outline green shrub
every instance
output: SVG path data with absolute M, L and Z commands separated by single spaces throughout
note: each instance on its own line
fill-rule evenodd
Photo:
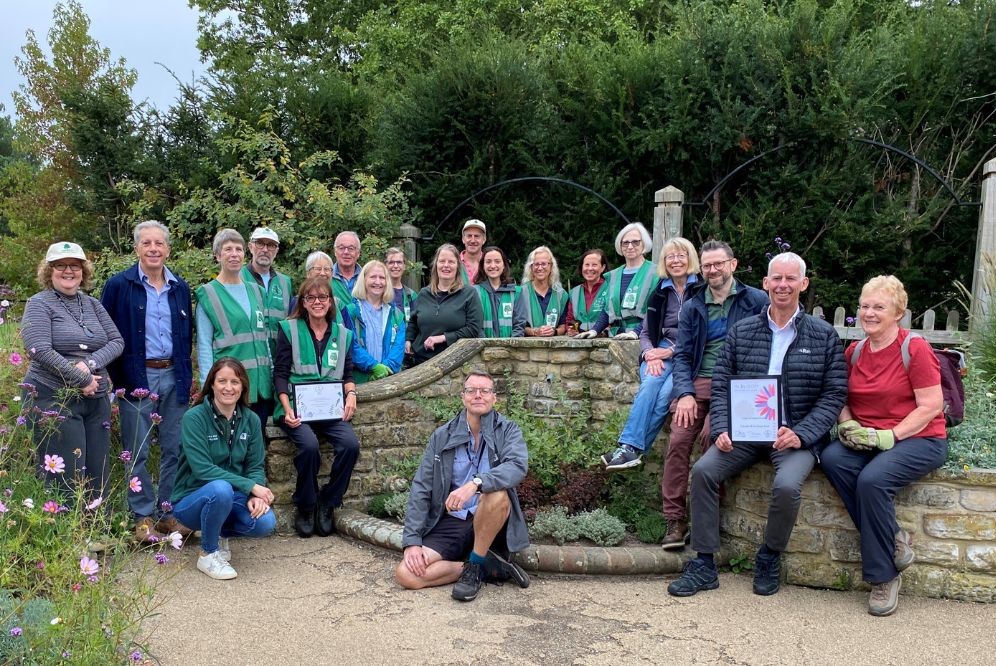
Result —
M 661 513 L 653 511 L 647 511 L 638 515 L 633 522 L 629 523 L 632 527 L 636 536 L 641 542 L 653 544 L 660 543 L 667 531 L 667 522 Z
M 624 540 L 626 533 L 626 525 L 601 507 L 592 511 L 583 512 L 574 517 L 579 529 L 581 537 L 586 538 L 601 546 L 616 546 Z
M 400 492 L 393 494 L 384 501 L 384 510 L 388 515 L 397 519 L 403 523 L 405 518 L 410 492 Z
M 580 537 L 580 526 L 576 520 L 569 516 L 563 507 L 554 507 L 549 510 L 537 513 L 531 529 L 532 535 L 537 538 L 550 537 L 557 543 L 561 545 L 566 542 L 575 541 Z
M 367 508 L 367 513 L 374 517 L 385 519 L 389 517 L 390 515 L 387 511 L 385 506 L 388 499 L 392 497 L 395 493 L 381 493 L 374 496 L 368 501 Z
M 961 424 L 948 430 L 949 442 L 948 455 L 944 467 L 951 470 L 960 470 L 972 467 L 996 469 L 996 429 L 992 428 L 996 420 L 996 378 L 988 378 L 973 369 L 965 379 L 965 419 Z

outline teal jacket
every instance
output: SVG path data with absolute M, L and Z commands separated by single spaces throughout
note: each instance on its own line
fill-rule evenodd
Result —
M 228 420 L 218 414 L 208 399 L 185 412 L 182 421 L 179 460 L 171 500 L 174 504 L 211 481 L 218 480 L 228 481 L 236 491 L 249 495 L 254 485 L 267 485 L 264 466 L 265 450 L 262 430 L 258 416 L 248 408 L 240 405 L 235 409 L 234 438 Z

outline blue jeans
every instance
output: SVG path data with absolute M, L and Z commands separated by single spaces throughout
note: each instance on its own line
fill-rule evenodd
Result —
M 223 480 L 215 480 L 208 483 L 180 500 L 174 507 L 174 515 L 182 524 L 191 529 L 201 531 L 201 548 L 207 555 L 218 550 L 218 537 L 245 537 L 260 538 L 270 535 L 276 528 L 276 518 L 272 510 L 256 518 L 252 517 L 247 505 L 248 497 L 243 493 L 234 489 L 231 484 Z
M 119 400 L 122 446 L 132 454 L 132 466 L 128 477 L 137 476 L 143 485 L 139 493 L 127 492 L 129 509 L 136 518 L 153 516 L 157 518 L 168 512 L 162 510 L 162 503 L 170 498 L 178 462 L 181 423 L 189 401 L 189 396 L 185 396 L 182 405 L 178 401 L 174 368 L 157 369 L 147 368 L 148 389 L 160 396 L 156 402 L 146 398 L 140 400 L 127 395 Z M 150 415 L 155 412 L 163 418 L 157 428 L 158 444 L 160 448 L 160 466 L 158 494 L 146 465 L 150 449 L 153 443 L 151 435 L 152 422 Z
M 619 444 L 626 444 L 644 452 L 650 449 L 661 429 L 668 413 L 671 399 L 673 362 L 669 359 L 665 361 L 660 376 L 655 377 L 647 374 L 647 362 L 642 362 L 640 368 L 641 384 L 635 398 L 628 418 L 619 439 Z

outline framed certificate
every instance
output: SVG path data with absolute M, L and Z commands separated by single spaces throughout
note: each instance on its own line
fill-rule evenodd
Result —
M 782 423 L 781 377 L 773 374 L 764 376 L 733 376 L 728 381 L 728 411 L 730 422 L 730 439 L 737 444 L 757 444 L 770 445 L 774 443 L 779 428 Z
M 298 417 L 304 422 L 342 419 L 344 414 L 344 403 L 343 386 L 341 382 L 308 382 L 304 383 L 293 384 L 295 409 Z

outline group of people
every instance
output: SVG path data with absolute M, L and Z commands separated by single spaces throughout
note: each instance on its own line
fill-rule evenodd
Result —
M 897 523 L 892 500 L 897 491 L 942 464 L 947 451 L 938 363 L 928 344 L 899 326 L 908 300 L 902 284 L 892 276 L 875 277 L 861 289 L 859 320 L 868 337 L 844 351 L 834 328 L 804 312 L 799 300 L 809 283 L 804 259 L 789 251 L 771 258 L 761 291 L 736 280 L 737 259 L 728 243 L 707 240 L 698 251 L 683 237 L 665 241 L 656 268 L 644 257 L 652 245 L 646 229 L 637 222 L 621 229 L 614 244 L 624 263 L 610 272 L 603 251 L 587 251 L 578 265 L 582 282 L 568 293 L 562 288 L 557 260 L 545 245 L 529 252 L 520 285 L 511 280 L 505 252 L 487 244 L 486 225 L 471 219 L 463 227 L 464 251 L 444 243 L 431 260 L 429 285 L 416 294 L 401 284 L 406 259 L 399 249 L 359 267 L 360 239 L 345 231 L 334 240 L 335 261 L 322 251 L 309 254 L 299 289 L 273 267 L 280 238 L 265 226 L 250 235 L 248 264 L 243 236 L 229 228 L 217 232 L 212 249 L 220 272 L 198 290 L 195 314 L 188 285 L 168 269 L 169 230 L 157 221 L 142 222 L 133 230 L 137 263 L 108 280 L 99 301 L 85 294 L 94 271 L 80 245 L 53 243 L 39 267 L 40 292 L 27 301 L 21 332 L 31 360 L 24 390 L 42 414 L 59 413 L 57 427 L 35 428 L 39 460 L 63 459 L 67 472 L 45 478 L 94 507 L 108 490 L 110 379 L 118 396 L 131 485 L 128 499 L 138 540 L 155 540 L 170 532 L 202 531 L 198 568 L 215 579 L 234 578 L 228 537 L 266 535 L 274 530 L 273 493 L 265 484 L 263 427 L 270 415 L 296 446 L 295 528 L 301 537 L 330 535 L 358 455 L 360 445 L 349 423 L 356 409 L 356 384 L 397 373 L 405 364 L 426 361 L 462 337 L 569 336 L 588 338 L 603 334 L 640 340 L 640 386 L 616 449 L 601 456 L 607 470 L 637 467 L 673 413 L 661 485 L 667 528 L 663 548 L 683 548 L 690 538 L 697 555 L 667 590 L 682 597 L 718 587 L 719 501 L 722 482 L 763 459 L 776 469 L 767 525 L 754 565 L 754 591 L 766 595 L 779 590 L 781 560 L 798 513 L 802 484 L 817 463 L 837 489 L 862 537 L 863 578 L 872 585 L 869 612 L 885 616 L 896 610 L 902 570 L 914 560 L 910 537 Z M 529 578 L 508 557 L 529 542 L 514 489 L 526 474 L 528 454 L 519 427 L 494 411 L 494 382 L 486 372 L 473 372 L 462 388 L 462 413 L 434 433 L 412 486 L 397 580 L 408 589 L 454 582 L 454 598 L 472 600 L 485 580 L 510 580 L 526 587 Z M 780 376 L 779 427 L 774 441 L 760 445 L 731 439 L 729 380 L 742 376 Z M 342 402 L 337 418 L 304 419 L 295 408 L 296 385 L 340 383 Z M 146 468 L 152 423 L 157 423 L 161 456 L 158 492 Z M 336 451 L 327 482 L 319 484 L 319 434 L 329 440 Z M 195 322 L 200 389 L 190 406 Z M 701 438 L 705 451 L 690 470 L 693 444 Z

